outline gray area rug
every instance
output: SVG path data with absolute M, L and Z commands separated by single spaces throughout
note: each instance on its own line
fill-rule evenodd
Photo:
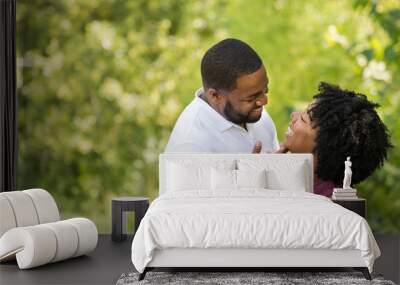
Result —
M 123 273 L 116 284 L 118 285 L 149 284 L 155 284 L 159 285 L 168 284 L 174 285 L 193 284 L 211 284 L 215 285 L 220 284 L 224 285 L 239 284 L 281 284 L 286 285 L 309 284 L 326 284 L 330 285 L 359 284 L 376 284 L 395 285 L 393 281 L 384 280 L 381 275 L 372 275 L 373 281 L 366 280 L 361 272 L 148 272 L 144 280 L 138 281 L 138 273 Z

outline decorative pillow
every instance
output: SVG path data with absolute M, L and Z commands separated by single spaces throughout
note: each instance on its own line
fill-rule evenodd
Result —
M 222 189 L 231 190 L 236 190 L 236 170 L 228 169 L 220 169 L 212 168 L 211 171 L 211 188 L 214 190 Z
M 260 170 L 236 170 L 237 180 L 237 188 L 267 188 L 267 171 L 264 169 Z
M 228 190 L 237 190 L 241 188 L 267 188 L 267 178 L 265 170 L 238 170 L 222 169 L 218 169 L 212 168 L 211 173 L 211 186 L 213 190 L 217 190 L 221 189 Z

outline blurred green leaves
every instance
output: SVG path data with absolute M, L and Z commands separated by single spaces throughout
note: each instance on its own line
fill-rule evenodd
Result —
M 102 232 L 108 230 L 110 200 L 113 195 L 146 195 L 153 198 L 157 195 L 158 155 L 163 149 L 171 129 L 184 104 L 194 95 L 193 84 L 199 87 L 198 63 L 206 47 L 217 39 L 216 33 L 220 31 L 208 25 L 208 11 L 213 9 L 215 2 L 179 1 L 105 1 L 68 0 L 64 1 L 18 1 L 17 16 L 19 123 L 19 188 L 40 187 L 48 189 L 55 197 L 61 209 L 60 213 L 86 215 L 96 220 Z

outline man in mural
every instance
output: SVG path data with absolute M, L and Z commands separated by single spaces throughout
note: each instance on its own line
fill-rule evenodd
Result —
M 263 108 L 268 102 L 268 78 L 266 70 L 260 57 L 248 44 L 236 39 L 226 39 L 211 47 L 205 54 L 201 63 L 201 73 L 203 86 L 195 94 L 195 98 L 181 113 L 170 136 L 165 152 L 192 152 L 215 153 L 249 153 L 272 152 L 279 149 L 275 125 L 268 113 Z

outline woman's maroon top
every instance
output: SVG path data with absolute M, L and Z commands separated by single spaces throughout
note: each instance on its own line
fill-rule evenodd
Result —
M 334 183 L 330 181 L 325 181 L 319 180 L 314 183 L 314 193 L 320 195 L 326 196 L 327 197 L 331 197 L 333 192 L 333 189 L 337 187 Z

